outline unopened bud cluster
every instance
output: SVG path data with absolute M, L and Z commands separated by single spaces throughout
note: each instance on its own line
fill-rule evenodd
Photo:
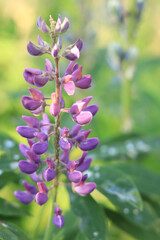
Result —
M 29 41 L 27 48 L 28 52 L 33 56 L 39 56 L 46 53 L 50 55 L 54 61 L 54 67 L 49 59 L 46 59 L 44 70 L 34 69 L 27 67 L 25 69 L 23 75 L 27 83 L 33 86 L 28 88 L 30 96 L 23 96 L 22 101 L 23 107 L 31 112 L 35 116 L 22 116 L 23 119 L 27 126 L 18 126 L 16 130 L 23 137 L 27 139 L 28 145 L 20 143 L 19 148 L 21 153 L 26 160 L 19 160 L 19 168 L 23 173 L 28 174 L 33 181 L 37 183 L 37 187 L 33 184 L 23 181 L 25 191 L 15 191 L 14 194 L 17 199 L 24 204 L 28 204 L 34 200 L 40 205 L 44 204 L 48 201 L 49 191 L 55 190 L 54 194 L 57 194 L 58 185 L 65 184 L 59 182 L 59 174 L 65 173 L 73 190 L 80 195 L 84 196 L 90 193 L 96 188 L 96 184 L 92 182 L 86 182 L 87 178 L 87 174 L 83 174 L 90 166 L 92 158 L 86 156 L 89 151 L 95 149 L 99 142 L 99 138 L 88 138 L 91 131 L 82 129 L 83 126 L 91 122 L 92 118 L 98 112 L 98 105 L 88 105 L 92 99 L 91 96 L 78 100 L 69 108 L 65 108 L 65 103 L 62 94 L 63 90 L 69 95 L 73 95 L 76 88 L 85 89 L 91 87 L 92 75 L 82 75 L 83 67 L 79 65 L 75 62 L 79 57 L 84 44 L 80 38 L 73 44 L 65 48 L 61 54 L 62 44 L 62 40 L 61 35 L 69 29 L 69 22 L 66 17 L 62 22 L 60 14 L 56 22 L 50 16 L 50 28 L 40 16 L 37 21 L 37 26 L 42 32 L 50 35 L 52 44 L 51 46 L 38 35 L 38 46 Z M 64 224 L 64 218 L 61 214 L 61 210 L 56 202 L 56 196 L 52 196 L 55 206 L 53 222 L 60 229 Z M 67 112 L 75 123 L 71 130 L 65 126 L 60 127 L 60 117 L 62 112 Z M 63 57 L 70 61 L 69 65 L 65 71 L 63 76 L 59 76 L 59 60 Z M 70 161 L 70 152 L 73 147 L 77 147 L 82 150 L 82 154 L 80 158 L 74 161 Z M 51 88 L 55 85 L 55 92 L 50 92 L 50 96 L 45 97 L 40 89 L 33 88 L 35 87 L 40 88 L 49 83 Z M 53 135 L 54 139 L 54 154 L 48 151 L 49 142 Z M 53 122 L 51 123 L 47 113 L 50 113 Z M 37 120 L 36 116 L 40 116 L 41 120 Z

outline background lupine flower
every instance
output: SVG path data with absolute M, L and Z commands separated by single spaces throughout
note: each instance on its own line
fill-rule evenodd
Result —
M 67 18 L 62 21 L 60 14 L 56 23 L 50 16 L 50 27 L 47 26 L 46 22 L 39 17 L 37 21 L 38 28 L 45 34 L 50 34 L 53 45 L 51 46 L 38 35 L 39 47 L 30 42 L 28 43 L 27 48 L 29 53 L 34 56 L 38 56 L 48 52 L 54 60 L 55 66 L 53 67 L 51 61 L 46 59 L 44 71 L 27 67 L 24 71 L 23 76 L 28 84 L 41 88 L 45 85 L 50 83 L 50 81 L 55 81 L 55 89 L 49 93 L 49 97 L 45 97 L 40 89 L 28 87 L 31 96 L 22 96 L 22 103 L 23 107 L 30 111 L 34 116 L 29 116 L 23 115 L 22 118 L 28 126 L 18 126 L 16 129 L 18 133 L 28 141 L 28 145 L 20 143 L 19 148 L 21 153 L 27 160 L 19 160 L 19 169 L 24 173 L 30 175 L 31 180 L 37 183 L 39 191 L 38 192 L 36 186 L 25 181 L 23 183 L 26 191 L 15 191 L 14 196 L 22 203 L 27 204 L 35 200 L 40 206 L 46 203 L 50 194 L 47 193 L 54 190 L 53 202 L 55 206 L 53 222 L 56 227 L 61 228 L 64 224 L 64 218 L 61 213 L 62 212 L 56 202 L 56 198 L 59 182 L 59 176 L 61 173 L 66 175 L 70 183 L 66 183 L 72 186 L 72 190 L 83 196 L 90 193 L 96 188 L 96 184 L 92 182 L 85 182 L 87 179 L 87 174 L 82 175 L 90 166 L 92 158 L 86 157 L 88 152 L 96 147 L 99 142 L 99 138 L 88 138 L 92 129 L 85 130 L 81 127 L 89 123 L 98 110 L 98 105 L 88 105 L 92 98 L 92 95 L 77 101 L 69 108 L 65 109 L 65 105 L 62 94 L 63 90 L 70 96 L 76 92 L 76 88 L 85 89 L 91 87 L 91 83 L 92 79 L 91 75 L 82 75 L 82 71 L 83 67 L 74 62 L 80 57 L 80 53 L 83 47 L 83 42 L 80 38 L 74 43 L 64 49 L 61 55 L 60 54 L 62 47 L 62 41 L 61 34 L 67 31 L 69 27 L 69 22 Z M 75 123 L 71 130 L 65 126 L 61 127 L 60 117 L 63 112 L 67 112 Z M 70 62 L 62 77 L 59 76 L 59 60 L 63 57 L 70 61 Z M 80 158 L 74 161 L 70 161 L 70 151 L 75 147 L 80 148 L 83 152 Z M 53 135 L 54 141 L 54 154 L 48 151 L 48 146 Z M 42 115 L 42 120 L 38 120 L 35 116 Z M 49 112 L 51 116 L 51 123 L 48 116 Z

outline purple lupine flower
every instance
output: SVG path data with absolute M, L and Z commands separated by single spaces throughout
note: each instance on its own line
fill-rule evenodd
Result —
M 98 105 L 88 105 L 93 97 L 91 95 L 73 103 L 71 107 L 65 109 L 65 103 L 62 94 L 62 88 L 69 96 L 75 94 L 76 88 L 85 89 L 91 87 L 92 76 L 88 74 L 84 76 L 82 73 L 83 67 L 78 65 L 75 61 L 80 57 L 80 53 L 83 47 L 83 42 L 80 38 L 74 43 L 65 48 L 60 56 L 62 45 L 62 39 L 61 35 L 69 29 L 69 20 L 65 17 L 63 22 L 59 14 L 56 23 L 50 15 L 50 28 L 41 17 L 38 17 L 37 24 L 38 28 L 44 33 L 50 34 L 52 47 L 38 35 L 38 46 L 29 41 L 27 48 L 29 53 L 34 56 L 39 56 L 45 53 L 50 54 L 55 64 L 55 70 L 50 60 L 46 59 L 44 71 L 27 67 L 24 71 L 23 75 L 28 84 L 41 88 L 52 81 L 54 81 L 55 89 L 51 90 L 51 97 L 44 96 L 41 90 L 29 87 L 30 96 L 22 96 L 22 103 L 23 107 L 30 111 L 34 116 L 29 116 L 23 115 L 22 118 L 28 126 L 18 126 L 16 129 L 21 136 L 27 139 L 28 145 L 21 143 L 19 145 L 19 150 L 26 160 L 20 160 L 18 164 L 20 170 L 24 173 L 30 175 L 31 180 L 37 183 L 39 191 L 38 192 L 36 186 L 23 180 L 25 191 L 15 191 L 13 195 L 21 202 L 27 204 L 35 200 L 40 207 L 48 201 L 49 192 L 54 188 L 56 193 L 58 188 L 56 187 L 59 183 L 59 175 L 63 172 L 71 182 L 73 191 L 83 196 L 90 193 L 96 188 L 96 184 L 91 182 L 86 183 L 87 175 L 82 174 L 87 170 L 91 164 L 92 158 L 87 157 L 87 153 L 98 145 L 100 139 L 96 138 L 88 138 L 92 129 L 85 130 L 81 127 L 89 123 L 98 110 Z M 64 224 L 64 218 L 61 213 L 62 212 L 56 202 L 55 205 L 53 222 L 56 227 L 61 228 Z M 70 129 L 65 126 L 61 127 L 61 114 L 64 112 L 69 113 L 76 124 Z M 71 61 L 61 78 L 59 71 L 59 62 L 62 56 Z M 73 147 L 79 147 L 83 152 L 79 159 L 72 161 L 70 159 L 70 153 Z M 50 143 L 53 139 L 54 149 Z M 36 116 L 40 116 L 38 121 Z M 46 113 L 50 112 L 50 116 Z
M 53 218 L 53 222 L 56 227 L 61 228 L 63 227 L 65 220 L 63 216 L 61 214 L 62 211 L 61 210 L 58 205 L 57 205 L 54 211 L 55 214 Z

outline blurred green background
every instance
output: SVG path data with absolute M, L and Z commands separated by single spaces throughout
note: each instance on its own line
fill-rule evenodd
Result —
M 160 30 L 159 26 L 160 22 L 160 2 L 157 0 L 145 0 L 145 7 L 139 27 L 137 37 L 134 43 L 139 48 L 139 58 L 133 81 L 132 92 L 132 118 L 134 123 L 132 133 L 126 136 L 121 134 L 121 108 L 120 97 L 121 85 L 112 81 L 113 73 L 108 67 L 106 58 L 108 45 L 112 42 L 118 41 L 123 42 L 115 28 L 108 23 L 107 12 L 107 5 L 105 0 L 44 0 L 14 0 L 0 0 L 0 44 L 1 48 L 0 67 L 0 128 L 1 136 L 8 135 L 7 139 L 13 138 L 14 140 L 24 142 L 15 130 L 16 126 L 24 124 L 20 115 L 28 115 L 28 112 L 22 107 L 21 100 L 22 95 L 28 95 L 27 84 L 23 78 L 23 71 L 25 67 L 37 68 L 44 69 L 45 58 L 49 56 L 33 57 L 27 53 L 26 46 L 29 40 L 36 43 L 38 34 L 43 35 L 37 30 L 36 22 L 39 15 L 48 22 L 49 14 L 56 20 L 59 12 L 63 18 L 68 17 L 70 21 L 70 29 L 63 37 L 64 46 L 80 37 L 84 42 L 84 47 L 78 62 L 84 66 L 83 71 L 84 74 L 91 74 L 93 78 L 92 88 L 84 91 L 78 89 L 73 97 L 68 97 L 64 92 L 64 97 L 67 107 L 74 101 L 89 95 L 93 96 L 93 102 L 98 104 L 100 109 L 95 118 L 89 126 L 92 130 L 92 136 L 98 136 L 101 142 L 99 149 L 95 153 L 96 159 L 100 159 L 101 164 L 106 164 L 112 160 L 120 162 L 124 161 L 131 164 L 135 163 L 147 167 L 154 173 L 160 173 L 160 82 Z M 44 230 L 47 220 L 48 208 L 42 209 L 34 203 L 29 208 L 32 216 L 24 217 L 23 220 L 9 218 L 15 223 L 31 235 L 38 228 L 41 234 Z M 109 240 L 120 239 L 126 240 L 133 239 L 146 239 L 128 235 L 127 231 L 121 226 L 118 228 L 113 224 L 109 223 L 109 227 L 110 231 Z M 8 185 L 2 188 L 0 192 L 0 197 L 16 203 L 13 193 L 15 189 L 20 188 L 18 184 L 11 181 Z M 148 150 L 140 152 L 134 148 L 134 156 L 130 155 L 126 158 L 126 141 L 132 145 L 131 148 L 136 145 L 136 141 L 140 141 L 148 146 Z M 59 200 L 64 211 L 69 210 L 68 194 L 63 202 L 63 193 L 60 193 Z M 65 114 L 62 121 L 69 127 L 73 125 Z M 68 62 L 65 59 L 61 61 L 61 69 L 62 75 Z M 50 86 L 44 88 L 44 91 L 49 97 L 52 91 Z M 15 153 L 14 160 L 18 160 L 18 153 Z M 1 145 L 4 138 L 0 137 Z M 105 150 L 106 142 L 109 147 Z M 160 221 L 158 216 L 157 228 Z M 156 203 L 160 204 L 160 197 Z M 20 175 L 19 170 L 14 171 L 17 173 Z M 55 239 L 62 239 L 59 236 Z M 41 222 L 37 223 L 38 218 Z

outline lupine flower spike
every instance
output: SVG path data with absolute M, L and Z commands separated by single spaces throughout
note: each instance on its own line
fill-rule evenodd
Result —
M 68 180 L 67 184 L 71 185 L 74 192 L 79 195 L 84 196 L 90 193 L 96 188 L 96 184 L 92 182 L 87 182 L 87 174 L 83 174 L 89 167 L 93 159 L 87 156 L 88 152 L 96 148 L 99 142 L 99 138 L 88 138 L 92 129 L 85 130 L 81 127 L 90 123 L 93 117 L 98 112 L 98 105 L 90 105 L 93 96 L 88 96 L 82 99 L 78 99 L 70 108 L 66 108 L 62 94 L 64 89 L 65 94 L 72 95 L 76 93 L 76 88 L 85 89 L 90 88 L 92 79 L 91 75 L 83 75 L 83 67 L 78 65 L 76 61 L 80 57 L 80 53 L 83 47 L 83 42 L 80 38 L 61 52 L 62 48 L 62 39 L 61 35 L 65 33 L 69 27 L 69 20 L 66 18 L 62 21 L 60 14 L 56 22 L 50 16 L 50 26 L 40 17 L 38 17 L 37 24 L 38 28 L 44 33 L 50 35 L 52 44 L 51 46 L 38 35 L 38 46 L 31 42 L 28 43 L 27 48 L 28 52 L 33 56 L 39 56 L 43 54 L 48 54 L 51 60 L 47 59 L 43 70 L 26 67 L 23 73 L 24 78 L 29 85 L 31 85 L 28 89 L 31 96 L 22 96 L 22 104 L 33 116 L 27 116 L 23 115 L 22 118 L 28 126 L 18 126 L 16 130 L 23 137 L 27 139 L 28 145 L 20 143 L 19 148 L 23 158 L 19 162 L 19 169 L 24 173 L 29 175 L 34 184 L 29 183 L 25 181 L 23 183 L 25 191 L 15 191 L 14 194 L 18 201 L 22 203 L 27 204 L 35 200 L 38 205 L 46 204 L 50 196 L 49 192 L 54 190 L 53 201 L 55 205 L 53 220 L 53 224 L 58 228 L 62 228 L 65 221 L 62 215 L 62 211 L 56 202 L 56 197 L 58 189 L 60 174 L 66 174 Z M 63 112 L 67 112 L 71 116 L 71 121 L 75 123 L 72 129 L 61 125 L 60 117 Z M 74 161 L 70 161 L 69 153 L 73 148 L 80 148 L 82 152 L 82 156 Z M 59 62 L 62 58 L 69 60 L 69 64 L 62 76 L 59 75 Z M 48 96 L 44 96 L 41 90 L 46 84 L 52 84 L 53 80 L 55 83 L 55 88 Z M 48 147 L 51 137 L 54 137 L 54 154 L 48 151 Z M 37 115 L 43 120 L 37 120 Z M 55 62 L 53 67 L 51 61 Z M 37 186 L 34 185 L 36 182 Z

